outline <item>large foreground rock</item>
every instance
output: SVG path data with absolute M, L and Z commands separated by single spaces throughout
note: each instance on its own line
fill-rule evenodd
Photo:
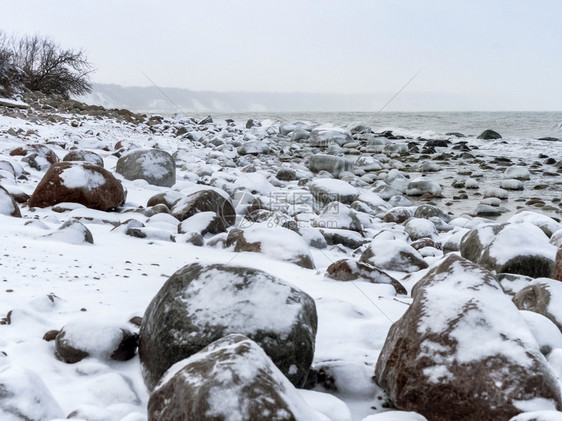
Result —
M 294 385 L 301 386 L 305 380 L 313 358 L 317 323 L 316 307 L 313 299 L 302 291 L 264 272 L 254 269 L 216 264 L 206 265 L 195 263 L 184 267 L 170 277 L 147 308 L 141 325 L 139 352 L 145 383 L 152 390 L 165 371 L 175 363 L 196 353 L 212 342 L 230 333 L 241 333 L 256 341 Z
M 116 172 L 122 175 L 125 179 L 130 180 L 142 179 L 153 185 L 166 187 L 170 187 L 174 185 L 176 181 L 176 171 L 174 158 L 168 153 L 164 151 L 155 149 L 148 150 L 135 150 L 119 158 L 116 168 Z
M 253 341 L 242 335 L 232 334 L 214 342 L 199 352 L 171 367 L 151 395 L 148 405 L 148 416 L 150 421 L 179 420 L 203 421 L 208 420 L 241 421 L 314 421 L 318 419 L 314 412 L 305 402 L 294 387 L 284 376 L 260 347 Z
M 456 255 L 450 255 L 416 284 L 412 292 L 413 302 L 402 318 L 392 325 L 376 365 L 376 380 L 387 392 L 397 408 L 419 412 L 430 420 L 441 421 L 460 420 L 507 420 L 521 412 L 535 399 L 558 409 L 562 408 L 562 401 L 557 380 L 549 368 L 523 318 L 492 275 L 478 266 Z
M 118 207 L 125 200 L 125 192 L 121 183 L 109 172 L 103 168 L 89 163 L 77 162 L 58 162 L 51 166 L 37 186 L 28 203 L 30 207 L 43 207 L 52 206 L 64 202 L 73 202 L 81 204 L 89 208 L 105 211 Z

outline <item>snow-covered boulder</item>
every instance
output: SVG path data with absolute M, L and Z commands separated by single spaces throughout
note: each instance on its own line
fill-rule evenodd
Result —
M 539 227 L 550 239 L 554 233 L 562 228 L 562 224 L 550 217 L 537 212 L 529 211 L 522 211 L 510 217 L 507 221 L 511 223 L 523 222 L 527 222 Z
M 456 255 L 450 255 L 424 276 L 412 289 L 413 302 L 402 317 L 392 325 L 376 365 L 376 380 L 385 390 L 397 408 L 417 412 L 434 421 L 487 419 L 492 420 L 505 420 L 524 411 L 529 404 L 538 401 L 553 408 L 562 409 L 562 401 L 557 380 L 539 349 L 537 343 L 519 312 L 490 273 L 478 266 Z
M 339 202 L 330 202 L 320 211 L 319 215 L 311 220 L 311 226 L 320 228 L 337 229 L 354 230 L 352 231 L 362 232 L 363 228 L 361 222 L 357 216 L 357 214 L 351 207 Z
M 65 416 L 59 406 L 41 378 L 34 372 L 27 369 L 16 367 L 11 367 L 0 371 L 0 419 L 7 421 L 17 421 L 21 420 L 32 421 L 40 421 L 61 418 Z
M 518 191 L 524 190 L 524 185 L 522 181 L 515 179 L 504 179 L 506 180 L 502 180 L 500 184 L 500 188 L 507 190 Z
M 460 251 L 462 256 L 490 270 L 500 273 L 504 272 L 524 275 L 532 277 L 549 277 L 553 272 L 556 248 L 549 243 L 549 239 L 539 227 L 527 222 L 520 223 L 494 224 L 482 226 L 469 231 L 461 240 Z
M 256 341 L 290 381 L 297 386 L 301 386 L 305 380 L 313 358 L 317 325 L 317 316 L 314 300 L 304 292 L 264 272 L 255 269 L 217 264 L 203 264 L 195 263 L 184 267 L 171 276 L 148 306 L 141 325 L 139 352 L 145 383 L 152 390 L 160 378 L 173 364 L 198 352 L 212 342 L 230 333 L 241 333 Z
M 327 147 L 334 144 L 341 146 L 345 144 L 353 141 L 353 139 L 350 131 L 344 129 L 332 128 L 320 128 L 320 127 L 312 130 L 310 134 L 310 146 L 315 147 Z
M 117 207 L 125 201 L 125 191 L 120 181 L 115 178 L 112 174 L 103 168 L 89 163 L 77 162 L 58 162 L 51 166 L 37 186 L 29 201 L 29 207 L 48 207 L 64 202 L 70 202 L 79 203 L 89 208 L 106 211 Z
M 359 262 L 352 259 L 341 259 L 329 265 L 324 276 L 329 279 L 340 281 L 359 281 L 380 284 L 391 284 L 395 289 L 397 294 L 406 294 L 407 292 L 404 286 L 394 278 L 383 271 L 367 263 Z
M 261 253 L 272 258 L 290 262 L 302 267 L 310 269 L 314 269 L 314 263 L 308 245 L 300 235 L 289 229 L 266 223 L 257 223 L 243 229 L 234 228 L 229 233 L 226 242 L 227 247 L 233 246 L 235 252 L 254 252 Z
M 124 155 L 117 161 L 116 172 L 122 175 L 125 179 L 130 180 L 142 179 L 153 185 L 166 187 L 170 187 L 176 183 L 176 166 L 174 158 L 168 153 L 164 151 L 155 149 L 150 149 L 146 150 L 135 150 Z
M 548 318 L 536 312 L 532 311 L 521 310 L 520 312 L 526 322 L 538 345 L 540 350 L 545 356 L 551 353 L 553 349 L 562 349 L 562 333 L 557 325 Z
M 137 347 L 138 336 L 131 332 L 128 327 L 122 324 L 96 320 L 89 320 L 81 318 L 70 321 L 60 330 L 55 339 L 55 355 L 61 360 L 67 363 L 75 363 L 87 357 L 91 357 L 106 360 L 125 361 L 134 357 Z
M 528 180 L 531 178 L 529 170 L 527 168 L 520 166 L 511 166 L 506 169 L 504 173 L 504 177 L 505 179 Z
M 55 152 L 47 146 L 42 144 L 32 144 L 16 148 L 9 152 L 11 156 L 23 156 L 22 161 L 27 163 L 31 167 L 39 171 L 47 169 L 53 164 L 59 162 L 59 158 Z
M 562 332 L 562 282 L 551 279 L 543 278 L 534 280 L 514 295 L 513 301 L 518 308 L 522 310 L 532 311 L 540 314 L 550 319 Z
M 209 233 L 213 234 L 217 234 L 222 232 L 226 232 L 225 220 L 221 218 L 214 212 L 209 211 L 197 213 L 181 222 L 178 226 L 178 233 L 182 234 L 186 233 L 197 232 L 203 236 Z
M 381 239 L 375 238 L 369 245 L 362 254 L 360 258 L 360 262 L 369 264 L 384 270 L 391 270 L 411 273 L 428 267 L 428 264 L 423 259 L 420 253 L 409 245 L 406 241 L 399 239 Z
M 238 155 L 252 155 L 269 154 L 269 147 L 267 143 L 260 141 L 249 141 L 244 143 L 238 147 Z
M 18 205 L 10 193 L 4 187 L 0 186 L 0 214 L 8 216 L 21 217 L 21 212 Z
M 94 152 L 82 150 L 72 150 L 65 155 L 62 160 L 65 161 L 74 161 L 87 162 L 97 166 L 104 167 L 104 163 L 103 158 Z
M 171 214 L 180 221 L 182 221 L 198 213 L 211 211 L 216 213 L 224 222 L 225 226 L 230 226 L 234 224 L 236 216 L 236 212 L 230 199 L 226 193 L 222 194 L 213 189 L 207 189 L 194 192 L 179 200 L 177 200 L 171 209 Z
M 352 172 L 354 167 L 353 162 L 346 158 L 337 156 L 321 154 L 310 155 L 308 163 L 308 167 L 313 173 L 317 173 L 321 171 L 327 171 L 335 177 L 339 177 L 341 173 L 346 172 Z
M 318 202 L 325 204 L 336 201 L 346 204 L 350 204 L 358 198 L 359 190 L 343 180 L 339 180 L 318 178 L 312 181 L 309 185 L 310 192 Z
M 231 334 L 210 344 L 199 352 L 173 365 L 162 378 L 151 395 L 148 404 L 148 416 L 150 420 L 161 421 L 174 419 L 197 420 L 215 419 L 229 421 L 245 420 L 250 421 L 321 421 L 313 409 L 309 407 L 292 384 L 286 378 L 257 343 L 240 334 Z
M 413 196 L 420 196 L 428 193 L 439 198 L 442 194 L 442 190 L 440 185 L 435 181 L 428 179 L 420 177 L 408 183 L 406 191 L 406 195 Z
M 92 233 L 84 224 L 77 220 L 69 219 L 64 223 L 54 232 L 45 236 L 45 237 L 59 241 L 78 245 L 86 243 L 93 244 L 94 240 Z
M 424 238 L 436 239 L 438 235 L 437 230 L 434 224 L 430 220 L 422 218 L 417 218 L 413 217 L 406 221 L 404 225 L 404 230 L 409 236 L 412 241 L 415 241 Z

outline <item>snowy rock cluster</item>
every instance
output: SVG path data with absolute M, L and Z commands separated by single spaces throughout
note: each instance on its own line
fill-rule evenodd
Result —
M 221 121 L 139 116 L 120 113 L 60 112 L 39 98 L 27 108 L 0 104 L 0 205 L 2 288 L 0 297 L 0 418 L 4 420 L 229 420 L 368 421 L 401 420 L 562 420 L 562 279 L 559 162 L 541 154 L 548 161 L 527 163 L 515 141 L 512 146 L 496 132 L 486 131 L 478 138 L 457 133 L 415 139 L 388 131 L 375 132 L 366 123 L 339 129 L 300 122 Z

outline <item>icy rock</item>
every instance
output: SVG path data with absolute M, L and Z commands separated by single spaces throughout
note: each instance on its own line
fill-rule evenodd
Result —
M 412 241 L 415 241 L 423 238 L 436 239 L 438 236 L 437 231 L 434 224 L 430 220 L 421 218 L 417 218 L 413 217 L 406 221 L 404 225 L 404 230 L 409 236 Z
M 226 232 L 227 228 L 224 223 L 224 220 L 218 216 L 215 212 L 211 212 L 202 212 L 195 214 L 181 222 L 178 226 L 178 233 L 182 234 L 184 233 L 197 232 L 203 236 L 209 233 L 213 234 L 217 234 L 222 232 Z
M 277 179 L 283 181 L 293 181 L 299 179 L 297 173 L 294 169 L 288 168 L 282 168 L 277 172 L 276 177 Z
M 5 421 L 17 421 L 21 420 L 30 421 L 41 421 L 64 417 L 61 409 L 39 376 L 31 370 L 17 367 L 11 367 L 0 371 L 0 418 Z
M 484 198 L 489 198 L 493 197 L 504 200 L 508 198 L 509 194 L 505 189 L 499 188 L 488 188 L 484 190 L 483 195 Z
M 52 165 L 37 186 L 29 201 L 29 207 L 48 207 L 64 202 L 73 202 L 81 204 L 89 208 L 105 211 L 121 206 L 125 199 L 125 191 L 121 183 L 109 172 L 103 168 L 89 163 L 73 162 L 60 162 Z
M 264 272 L 255 269 L 217 264 L 204 264 L 195 263 L 184 267 L 171 276 L 151 302 L 144 315 L 140 332 L 139 354 L 143 370 L 143 378 L 148 388 L 152 390 L 161 377 L 173 364 L 198 352 L 211 343 L 230 333 L 241 333 L 256 341 L 290 381 L 297 386 L 301 386 L 305 380 L 313 358 L 317 323 L 316 307 L 313 299 L 302 291 Z
M 352 135 L 348 130 L 333 128 L 316 128 L 311 131 L 309 142 L 310 140 L 310 146 L 315 147 L 327 147 L 334 144 L 341 146 L 345 144 L 353 141 Z
M 384 270 L 391 270 L 411 273 L 428 267 L 428 265 L 418 251 L 412 248 L 406 241 L 398 239 L 394 240 L 388 240 L 380 238 L 374 238 L 362 254 L 360 258 L 360 262 L 366 263 Z
M 314 179 L 309 185 L 310 192 L 318 202 L 326 204 L 333 201 L 349 204 L 356 200 L 359 194 L 359 190 L 343 180 L 325 179 Z
M 246 420 L 251 421 L 320 421 L 316 414 L 305 402 L 299 393 L 276 366 L 257 343 L 240 334 L 231 334 L 213 342 L 195 354 L 173 365 L 162 378 L 151 395 L 148 404 L 148 415 L 150 420 L 161 421 L 174 419 L 197 420 L 214 419 L 228 421 Z
M 20 218 L 22 216 L 18 205 L 12 196 L 4 187 L 0 186 L 0 214 L 8 216 L 16 217 Z
M 388 200 L 395 196 L 397 196 L 401 193 L 399 191 L 385 183 L 374 187 L 373 192 L 380 196 L 383 200 Z M 399 206 L 401 205 L 397 205 L 395 206 Z
M 504 179 L 506 180 L 502 180 L 500 184 L 500 188 L 507 190 L 518 191 L 524 190 L 524 185 L 522 181 L 515 179 Z
M 533 281 L 514 295 L 513 301 L 520 310 L 532 311 L 542 315 L 550 319 L 562 332 L 562 283 L 549 278 L 541 278 Z
M 164 151 L 155 149 L 147 150 L 135 150 L 124 155 L 117 161 L 116 172 L 122 175 L 125 179 L 130 180 L 142 179 L 153 185 L 166 187 L 170 187 L 176 183 L 176 166 L 174 158 L 168 153 Z
M 71 364 L 78 362 L 87 357 L 92 357 L 104 360 L 126 361 L 134 357 L 137 346 L 138 337 L 130 331 L 127 327 L 120 324 L 80 319 L 76 319 L 68 323 L 60 330 L 55 339 L 56 353 L 56 357 L 63 361 Z
M 76 161 L 85 162 L 102 167 L 104 167 L 104 162 L 102 157 L 95 153 L 90 151 L 80 150 L 73 150 L 68 153 L 63 157 L 62 161 Z
M 346 282 L 349 281 L 359 281 L 380 284 L 391 284 L 395 289 L 397 294 L 406 294 L 407 292 L 403 285 L 385 272 L 367 263 L 359 262 L 352 259 L 341 259 L 329 265 L 324 276 L 329 279 Z
M 413 196 L 420 196 L 426 193 L 430 193 L 431 195 L 439 197 L 442 193 L 442 190 L 439 184 L 435 181 L 423 178 L 418 178 L 408 183 L 406 191 L 406 195 Z
M 71 219 L 62 224 L 57 231 L 47 235 L 46 238 L 48 238 L 72 244 L 80 245 L 85 243 L 94 244 L 93 236 L 90 230 L 84 225 L 80 221 Z
M 236 213 L 231 201 L 228 197 L 212 189 L 205 189 L 190 194 L 180 200 L 176 201 L 171 210 L 171 214 L 180 221 L 182 221 L 198 213 L 211 211 L 216 213 L 224 222 L 224 226 L 230 226 L 235 223 Z
M 512 166 L 508 168 L 507 168 L 504 173 L 504 177 L 505 179 L 528 180 L 531 178 L 529 170 L 527 168 L 520 166 Z
M 310 131 L 309 131 L 302 129 L 296 128 L 292 133 L 291 138 L 291 142 L 297 142 L 305 140 L 308 140 L 310 137 Z
M 274 259 L 287 261 L 308 269 L 314 269 L 314 263 L 308 246 L 302 237 L 298 234 L 289 229 L 278 226 L 272 226 L 266 223 L 256 223 L 247 228 L 241 229 L 236 228 L 231 230 L 228 234 L 226 245 L 227 247 L 234 246 L 234 252 L 254 252 L 261 253 Z
M 242 144 L 238 149 L 238 155 L 253 155 L 268 154 L 270 150 L 268 144 L 261 141 L 250 141 Z
M 412 289 L 413 302 L 403 316 L 391 327 L 377 363 L 375 373 L 377 382 L 383 387 L 397 408 L 417 412 L 434 421 L 487 419 L 492 420 L 507 419 L 522 412 L 522 406 L 538 399 L 553 407 L 562 408 L 562 401 L 557 380 L 547 364 L 524 320 L 491 274 L 478 266 L 456 255 L 450 255 L 423 277 Z M 479 346 L 474 346 L 475 337 Z
M 352 172 L 354 167 L 353 162 L 343 157 L 321 154 L 316 154 L 309 157 L 308 167 L 312 172 L 317 173 L 321 171 L 327 171 L 335 177 L 339 177 L 342 173 L 348 171 Z
M 501 139 L 502 137 L 499 133 L 493 130 L 489 129 L 488 129 L 483 132 L 477 137 L 478 139 L 489 140 Z

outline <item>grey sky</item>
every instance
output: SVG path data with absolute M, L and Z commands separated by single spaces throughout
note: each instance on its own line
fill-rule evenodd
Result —
M 141 86 L 150 85 L 140 71 L 146 72 L 159 85 L 211 91 L 325 92 L 342 93 L 375 92 L 395 92 L 421 68 L 421 74 L 406 90 L 464 95 L 478 98 L 480 109 L 562 110 L 562 0 L 285 0 L 281 1 L 251 0 L 160 1 L 130 0 L 20 0 L 1 2 L 0 29 L 10 33 L 22 34 L 38 32 L 50 36 L 64 47 L 83 47 L 98 70 L 93 77 L 94 82 Z

